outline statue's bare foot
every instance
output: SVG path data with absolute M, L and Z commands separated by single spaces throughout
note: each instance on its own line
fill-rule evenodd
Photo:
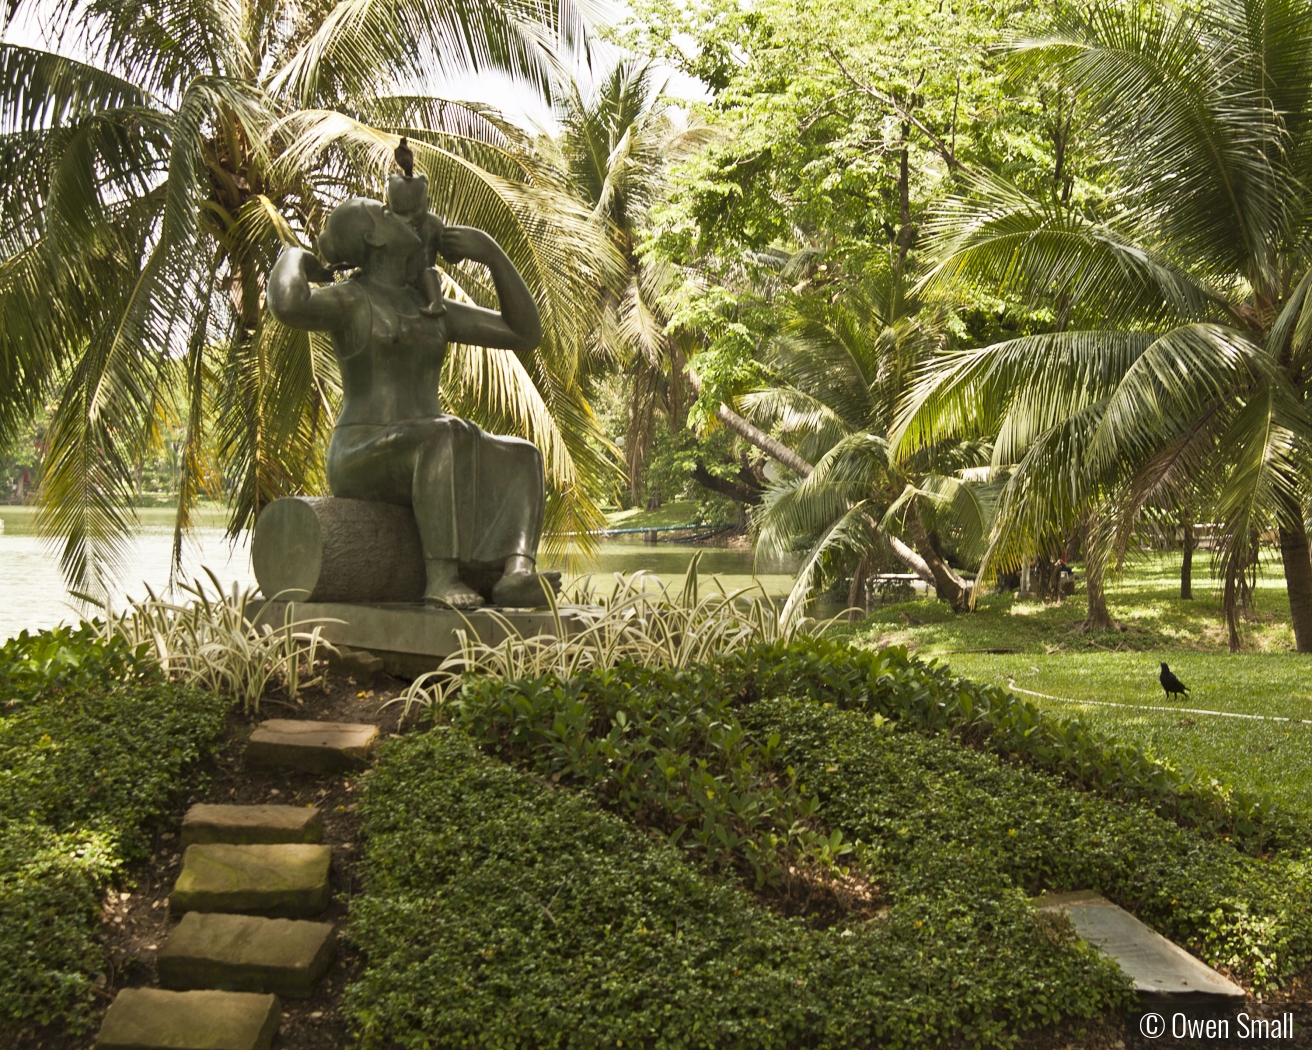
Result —
M 436 593 L 426 594 L 424 598 L 425 604 L 432 607 L 447 608 L 458 610 L 469 610 L 476 609 L 485 604 L 484 598 L 461 581 L 444 588 Z
M 494 586 L 492 592 L 492 600 L 495 605 L 506 607 L 532 608 L 547 604 L 545 587 L 550 587 L 553 594 L 558 592 L 560 587 L 560 572 L 539 573 L 531 572 L 514 572 L 503 575 Z

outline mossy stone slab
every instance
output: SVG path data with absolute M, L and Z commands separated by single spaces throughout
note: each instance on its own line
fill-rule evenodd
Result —
M 1065 913 L 1080 937 L 1116 962 L 1133 983 L 1141 1003 L 1162 1004 L 1208 1003 L 1218 1005 L 1242 1003 L 1245 999 L 1245 991 L 1121 908 L 1095 892 L 1076 892 L 1041 896 L 1034 901 L 1039 910 Z
M 252 734 L 245 752 L 246 764 L 252 768 L 281 769 L 320 774 L 361 770 L 367 765 L 370 751 L 378 740 L 378 727 L 367 724 L 272 719 L 261 723 Z
M 239 845 L 215 843 L 190 845 L 184 853 L 182 870 L 170 898 L 170 906 L 175 915 L 191 911 L 239 913 L 292 918 L 310 918 L 325 910 L 330 900 L 329 873 L 332 855 L 328 846 L 308 844 L 273 844 Z
M 331 964 L 337 940 L 332 924 L 229 914 L 188 912 L 156 956 L 160 985 L 172 989 L 213 989 L 273 993 L 286 998 L 308 998 Z
M 319 843 L 322 837 L 323 827 L 322 812 L 316 808 L 279 805 L 219 805 L 202 803 L 192 806 L 183 818 L 181 840 L 182 847 L 198 843 L 257 844 L 297 843 Z
M 276 995 L 215 991 L 172 991 L 144 988 L 131 988 L 120 991 L 106 1013 L 95 1045 L 98 1050 L 269 1050 L 280 1023 L 280 1006 Z

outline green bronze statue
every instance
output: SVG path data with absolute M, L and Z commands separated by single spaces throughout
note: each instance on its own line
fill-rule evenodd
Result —
M 520 351 L 534 350 L 543 336 L 538 309 L 520 274 L 493 238 L 477 228 L 442 224 L 427 208 L 427 185 L 422 176 L 392 176 L 388 204 L 364 198 L 348 199 L 331 212 L 317 246 L 323 260 L 300 248 L 285 249 L 270 274 L 267 295 L 272 314 L 286 326 L 330 333 L 342 377 L 343 403 L 328 449 L 327 478 L 333 496 L 411 506 L 416 520 L 426 565 L 425 602 L 464 610 L 484 605 L 485 597 L 469 583 L 479 577 L 496 580 L 486 595 L 496 605 L 522 607 L 544 604 L 544 585 L 559 588 L 559 574 L 534 571 L 544 509 L 544 473 L 541 452 L 526 440 L 488 434 L 471 422 L 444 413 L 438 388 L 449 342 Z M 468 259 L 488 267 L 500 302 L 500 312 L 440 297 L 440 280 L 432 265 L 438 251 L 449 260 Z M 333 270 L 356 269 L 349 279 L 334 281 Z

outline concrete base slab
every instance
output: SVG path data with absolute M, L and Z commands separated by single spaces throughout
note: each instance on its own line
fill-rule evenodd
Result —
M 372 685 L 384 674 L 386 668 L 383 660 L 367 650 L 355 649 L 345 646 L 338 646 L 327 654 L 327 660 L 330 668 L 337 673 L 352 676 L 360 685 Z
M 361 770 L 367 765 L 369 752 L 380 734 L 376 726 L 365 724 L 272 719 L 261 723 L 252 734 L 245 751 L 245 762 L 252 768 L 288 769 L 317 774 Z
M 308 998 L 330 965 L 337 941 L 332 924 L 217 913 L 188 912 L 156 956 L 160 985 L 170 989 L 220 989 L 236 991 L 273 993 L 286 998 Z
M 270 602 L 265 605 L 260 621 L 276 628 L 285 623 L 289 610 L 293 622 L 319 620 L 322 636 L 333 645 L 368 651 L 381 659 L 386 672 L 404 677 L 413 677 L 437 668 L 443 659 L 460 649 L 456 631 L 463 631 L 492 646 L 501 642 L 507 636 L 506 625 L 523 636 L 556 635 L 558 628 L 549 611 L 498 609 L 494 614 L 485 609 L 459 613 L 451 610 L 404 603 Z M 596 611 L 595 607 L 564 606 L 559 607 L 561 633 L 574 634 L 586 627 L 585 613 Z
M 184 853 L 182 870 L 170 898 L 170 909 L 176 914 L 192 911 L 256 914 L 273 917 L 308 918 L 320 914 L 329 904 L 330 847 L 321 845 L 293 844 L 236 845 L 215 843 L 190 845 Z
M 1036 899 L 1035 905 L 1042 911 L 1060 911 L 1068 916 L 1080 937 L 1113 959 L 1133 982 L 1141 1002 L 1169 1004 L 1199 1003 L 1226 1004 L 1244 1002 L 1244 990 L 1141 922 L 1131 914 L 1097 894 L 1088 891 L 1044 896 Z
M 257 844 L 295 843 L 318 843 L 322 837 L 323 825 L 322 814 L 317 808 L 276 805 L 226 805 L 198 804 L 191 807 L 183 818 L 180 844 L 184 847 L 198 843 Z
M 275 995 L 212 991 L 170 991 L 143 988 L 121 990 L 106 1013 L 95 1045 L 98 1050 L 269 1050 L 280 1021 L 280 1005 Z

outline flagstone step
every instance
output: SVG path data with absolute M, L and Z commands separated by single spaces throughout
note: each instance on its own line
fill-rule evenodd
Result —
M 156 955 L 160 985 L 170 989 L 216 989 L 272 993 L 288 998 L 309 998 L 331 963 L 337 942 L 332 924 L 229 914 L 188 912 Z
M 318 774 L 360 770 L 367 765 L 369 753 L 375 744 L 379 735 L 377 726 L 366 724 L 272 719 L 261 723 L 254 731 L 246 747 L 245 758 L 247 767 L 285 769 Z
M 1218 1005 L 1240 1003 L 1246 998 L 1244 990 L 1141 922 L 1132 915 L 1096 893 L 1081 891 L 1072 893 L 1046 895 L 1036 899 L 1035 903 L 1039 910 L 1066 914 L 1080 937 L 1113 959 L 1132 981 L 1141 1001 L 1166 1004 L 1209 1003 Z
M 217 991 L 175 991 L 141 988 L 120 991 L 106 1013 L 95 1045 L 98 1050 L 270 1050 L 282 1014 L 276 995 Z
M 212 843 L 190 845 L 184 853 L 182 869 L 170 898 L 170 909 L 176 914 L 192 911 L 258 914 L 273 917 L 310 918 L 326 909 L 330 898 L 329 875 L 331 852 L 328 846 L 308 844 L 269 844 L 239 845 Z
M 281 805 L 222 805 L 201 803 L 192 806 L 182 819 L 181 842 L 183 847 L 199 843 L 256 844 L 299 843 L 317 843 L 322 839 L 323 825 L 322 812 L 316 808 Z

